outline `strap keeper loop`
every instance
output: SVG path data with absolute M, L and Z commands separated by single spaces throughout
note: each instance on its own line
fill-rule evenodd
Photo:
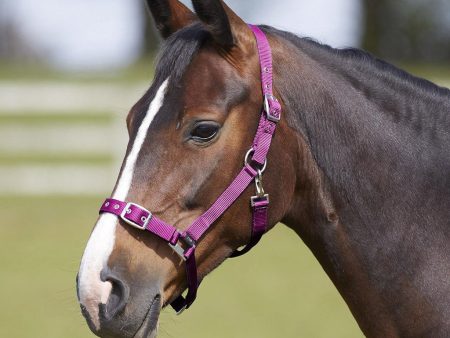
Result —
M 257 169 L 256 171 L 249 163 L 246 163 L 244 169 L 245 167 L 245 171 L 252 177 L 256 177 L 257 173 Z
M 176 245 L 178 241 L 181 236 L 181 233 L 177 230 L 178 231 L 174 231 L 173 235 L 169 242 L 169 244 L 170 244 L 175 246 Z

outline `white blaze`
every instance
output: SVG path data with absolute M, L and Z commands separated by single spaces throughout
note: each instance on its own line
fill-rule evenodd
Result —
M 98 307 L 100 303 L 106 304 L 108 298 L 111 291 L 112 286 L 110 282 L 102 282 L 100 278 L 100 272 L 106 265 L 114 246 L 115 238 L 115 232 L 117 221 L 117 216 L 110 214 L 102 214 L 96 224 L 88 242 L 82 258 L 79 273 L 79 293 L 80 303 L 86 307 L 94 324 L 99 328 Z M 165 94 L 168 81 L 168 78 L 159 88 L 139 128 L 135 139 L 131 149 L 126 159 L 125 164 L 112 197 L 122 201 L 126 200 L 133 176 L 135 164 L 151 123 L 163 104 Z

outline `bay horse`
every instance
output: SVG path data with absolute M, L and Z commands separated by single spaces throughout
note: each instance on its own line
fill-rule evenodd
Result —
M 235 199 L 203 230 L 201 239 L 192 235 L 190 226 L 205 214 L 237 175 L 245 171 L 257 185 L 258 197 L 269 199 L 264 193 L 270 193 L 270 208 L 263 209 L 267 232 L 280 221 L 293 229 L 312 251 L 346 302 L 364 334 L 369 337 L 449 337 L 450 330 L 450 91 L 411 75 L 360 50 L 350 49 L 339 50 L 266 26 L 249 26 L 221 0 L 193 0 L 194 13 L 176 0 L 149 0 L 148 5 L 165 43 L 160 55 L 152 85 L 127 115 L 129 143 L 119 176 L 111 197 L 102 206 L 102 212 L 87 243 L 77 278 L 77 292 L 82 311 L 92 331 L 102 337 L 155 337 L 160 310 L 182 298 L 187 308 L 192 302 L 179 296 L 189 287 L 188 297 L 206 275 L 244 245 L 254 242 L 254 216 L 249 201 L 256 191 L 252 184 L 246 185 Z M 260 123 L 274 117 L 266 98 L 283 113 L 275 117 L 264 175 L 261 161 L 254 163 L 258 147 L 242 169 L 243 158 L 261 128 Z M 262 65 L 260 44 L 256 34 L 269 40 L 272 69 Z M 264 93 L 264 72 L 273 73 L 273 98 Z M 139 216 L 131 221 L 127 213 Z M 196 270 L 187 267 L 196 261 Z

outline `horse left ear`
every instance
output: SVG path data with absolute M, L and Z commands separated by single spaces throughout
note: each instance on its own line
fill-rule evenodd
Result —
M 215 43 L 226 50 L 236 47 L 243 48 L 249 41 L 253 41 L 253 36 L 247 24 L 236 14 L 221 0 L 192 0 L 193 6 L 198 17 L 203 23 L 214 39 Z
M 178 30 L 192 23 L 198 19 L 193 12 L 179 1 L 177 0 L 147 0 L 147 4 L 155 21 L 156 26 L 163 38 L 165 39 Z

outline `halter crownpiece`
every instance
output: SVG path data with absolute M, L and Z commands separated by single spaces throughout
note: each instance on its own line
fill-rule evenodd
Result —
M 109 198 L 105 200 L 100 209 L 100 213 L 108 213 L 116 215 L 126 223 L 141 230 L 146 230 L 165 240 L 174 251 L 185 261 L 188 291 L 185 299 L 181 294 L 170 304 L 178 314 L 191 305 L 196 298 L 197 290 L 199 286 L 195 256 L 195 250 L 198 241 L 213 223 L 226 211 L 251 183 L 255 180 L 257 194 L 251 197 L 251 206 L 253 214 L 251 240 L 242 250 L 233 252 L 232 257 L 237 257 L 247 252 L 258 243 L 267 228 L 269 199 L 269 195 L 265 193 L 262 184 L 262 175 L 267 164 L 267 156 L 276 126 L 281 117 L 281 105 L 273 95 L 272 86 L 272 55 L 269 43 L 266 36 L 257 26 L 249 25 L 256 39 L 261 70 L 262 91 L 264 100 L 262 112 L 252 146 L 245 156 L 244 167 L 232 182 L 207 211 L 195 220 L 185 231 L 181 231 L 158 218 L 149 211 L 140 205 Z M 256 169 L 250 164 L 255 164 L 263 169 Z M 180 242 L 184 242 L 181 247 Z

